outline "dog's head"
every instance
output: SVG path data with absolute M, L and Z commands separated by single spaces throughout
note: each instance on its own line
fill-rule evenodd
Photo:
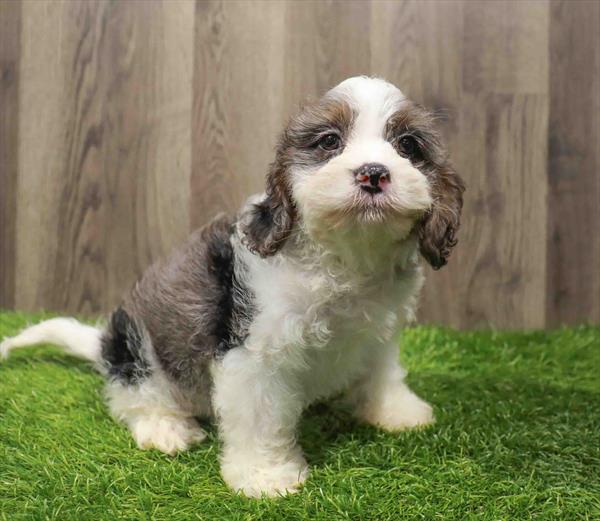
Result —
M 394 230 L 400 241 L 413 230 L 418 236 L 421 253 L 435 269 L 443 266 L 455 244 L 462 206 L 463 182 L 450 165 L 432 117 L 427 111 L 406 99 L 400 90 L 383 80 L 356 76 L 343 82 L 328 92 L 320 101 L 306 106 L 291 120 L 281 136 L 275 160 L 267 177 L 266 196 L 253 207 L 244 229 L 247 246 L 262 256 L 272 256 L 282 247 L 295 225 L 300 224 L 310 235 L 319 236 L 340 229 L 383 227 Z

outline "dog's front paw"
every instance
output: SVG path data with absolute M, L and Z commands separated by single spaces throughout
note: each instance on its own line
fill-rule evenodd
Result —
M 401 431 L 433 424 L 435 420 L 432 407 L 426 402 L 413 393 L 408 387 L 401 385 L 385 394 L 381 400 L 368 402 L 358 413 L 359 418 L 369 423 L 389 431 Z
M 258 498 L 262 496 L 275 497 L 298 492 L 302 484 L 308 476 L 308 467 L 302 455 L 281 463 L 261 463 L 253 464 L 244 462 L 242 458 L 236 458 L 228 454 L 223 460 L 221 466 L 221 473 L 228 486 L 234 490 L 242 492 L 245 496 Z
M 206 433 L 197 424 L 194 419 L 171 416 L 150 416 L 137 419 L 131 426 L 132 433 L 136 442 L 141 449 L 157 449 L 164 453 L 172 455 L 178 452 L 184 451 L 193 445 L 199 443 L 205 439 Z

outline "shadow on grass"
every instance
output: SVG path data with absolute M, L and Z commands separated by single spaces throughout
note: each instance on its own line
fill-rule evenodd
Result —
M 310 465 L 339 465 L 339 454 L 350 449 L 350 456 L 340 461 L 350 467 L 356 463 L 356 455 L 363 446 L 381 445 L 395 454 L 389 458 L 382 457 L 380 461 L 384 468 L 413 467 L 410 463 L 428 462 L 442 468 L 450 462 L 468 461 L 480 469 L 509 480 L 538 474 L 549 485 L 577 482 L 588 483 L 591 475 L 599 477 L 600 468 L 600 394 L 556 385 L 545 384 L 520 376 L 507 380 L 499 380 L 492 376 L 452 378 L 444 374 L 425 374 L 413 387 L 420 395 L 434 404 L 437 420 L 436 424 L 425 429 L 398 433 L 386 433 L 374 427 L 359 424 L 344 407 L 336 402 L 317 404 L 308 410 L 301 424 L 300 440 Z
M 77 358 L 73 356 L 66 355 L 57 348 L 53 346 L 47 346 L 42 345 L 29 348 L 13 350 L 6 361 L 2 361 L 0 367 L 4 367 L 6 370 L 27 367 L 33 367 L 41 363 L 45 364 L 49 364 L 70 370 L 74 369 L 79 372 L 88 374 L 99 375 L 98 371 L 94 368 L 91 362 Z

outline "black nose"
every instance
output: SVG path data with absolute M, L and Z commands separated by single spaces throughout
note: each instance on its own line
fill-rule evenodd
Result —
M 376 193 L 382 190 L 381 186 L 387 182 L 390 182 L 390 174 L 388 169 L 384 165 L 377 163 L 366 163 L 354 171 L 357 183 L 361 186 L 361 188 L 371 193 Z

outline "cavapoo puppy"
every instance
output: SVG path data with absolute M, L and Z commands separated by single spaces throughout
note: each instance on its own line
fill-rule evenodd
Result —
M 220 215 L 190 236 L 189 240 L 166 260 L 150 267 L 101 329 L 69 319 L 55 318 L 35 325 L 0 344 L 2 356 L 15 348 L 45 342 L 57 344 L 73 355 L 92 361 L 106 377 L 106 396 L 111 413 L 127 425 L 140 448 L 155 448 L 169 454 L 186 449 L 206 436 L 194 418 L 214 417 L 222 440 L 221 473 L 228 486 L 249 496 L 272 495 L 296 491 L 308 475 L 308 467 L 296 438 L 297 425 L 303 410 L 310 404 L 344 391 L 359 419 L 392 432 L 433 423 L 432 408 L 404 384 L 405 372 L 398 362 L 397 332 L 412 317 L 423 282 L 422 258 L 436 269 L 443 266 L 456 242 L 464 184 L 451 166 L 430 114 L 406 98 L 398 88 L 380 79 L 356 76 L 340 83 L 316 103 L 306 105 L 290 122 L 281 135 L 263 194 L 250 198 L 235 217 Z

